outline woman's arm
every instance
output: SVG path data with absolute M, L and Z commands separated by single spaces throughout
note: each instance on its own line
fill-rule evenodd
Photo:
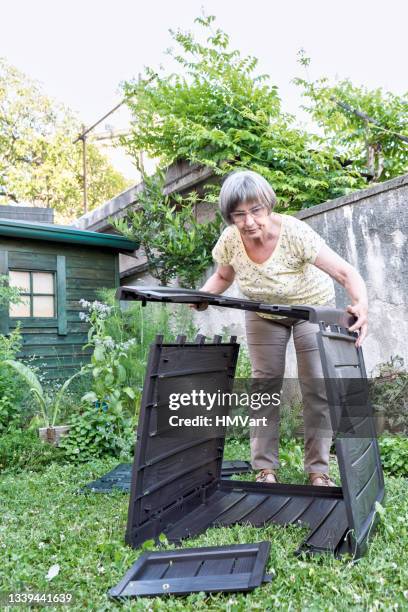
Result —
M 352 304 L 347 307 L 347 311 L 357 317 L 357 321 L 348 329 L 351 331 L 359 330 L 359 335 L 355 345 L 360 347 L 367 334 L 368 322 L 368 300 L 366 286 L 364 280 L 356 269 L 326 245 L 320 249 L 314 265 L 328 274 L 344 287 L 351 299 Z
M 228 265 L 218 265 L 216 270 L 214 274 L 209 278 L 200 290 L 200 291 L 217 294 L 221 294 L 228 289 L 233 282 L 235 277 L 235 272 L 232 266 Z
M 200 291 L 216 294 L 221 294 L 228 289 L 233 282 L 235 277 L 235 272 L 232 266 L 228 265 L 218 265 L 215 273 L 209 277 L 205 284 L 201 287 Z M 191 304 L 190 307 L 200 310 L 205 310 L 209 305 L 205 303 L 200 304 Z

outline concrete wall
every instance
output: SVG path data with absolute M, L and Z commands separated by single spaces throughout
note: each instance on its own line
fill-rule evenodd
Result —
M 327 244 L 358 269 L 367 284 L 369 299 L 369 334 L 364 344 L 364 355 L 368 373 L 378 364 L 387 360 L 393 355 L 402 355 L 408 368 L 408 174 L 369 188 L 301 212 L 297 216 L 307 222 L 326 240 Z M 349 302 L 342 287 L 336 285 L 336 303 L 340 308 Z
M 28 222 L 33 221 L 33 222 L 54 224 L 54 210 L 51 208 L 8 205 L 0 205 L 0 218 L 6 219 L 19 220 Z

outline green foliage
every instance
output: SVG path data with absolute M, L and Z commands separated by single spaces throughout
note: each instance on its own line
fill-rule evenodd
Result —
M 385 472 L 390 475 L 400 477 L 408 477 L 408 439 L 404 437 L 383 437 L 379 439 L 380 452 L 382 465 Z
M 8 469 L 17 471 L 25 469 L 36 471 L 40 470 L 52 462 L 60 461 L 62 457 L 61 453 L 52 445 L 43 443 L 38 437 L 38 433 L 31 430 L 11 429 L 0 436 L 0 471 Z
M 404 361 L 402 357 L 396 355 L 391 357 L 389 361 L 379 365 L 375 376 L 369 379 L 369 387 L 370 399 L 373 405 L 375 411 L 376 417 L 384 419 L 384 427 L 387 432 L 408 435 L 408 373 L 404 367 Z
M 299 442 L 299 440 L 293 439 L 283 439 L 283 443 L 280 445 L 279 452 L 279 458 L 280 464 L 282 468 L 289 467 L 293 469 L 302 470 L 303 466 L 303 462 L 304 450 L 302 446 Z
M 308 104 L 305 108 L 322 129 L 330 146 L 344 159 L 349 159 L 350 167 L 359 172 L 368 174 L 371 180 L 383 181 L 408 172 L 408 113 L 407 94 L 399 96 L 380 88 L 370 90 L 362 86 L 356 86 L 348 79 L 341 80 L 332 86 L 326 76 L 314 82 L 303 79 L 294 80 L 303 90 L 303 94 L 308 100 Z M 300 63 L 307 66 L 310 61 L 301 51 Z
M 34 424 L 43 427 L 54 427 L 60 412 L 61 403 L 65 400 L 65 394 L 70 384 L 81 372 L 77 372 L 67 380 L 66 380 L 54 397 L 47 394 L 33 369 L 20 361 L 7 359 L 0 363 L 1 367 L 6 367 L 11 368 L 28 387 L 38 406 L 39 412 Z
M 117 219 L 112 221 L 113 226 L 126 237 L 140 243 L 146 255 L 150 272 L 164 286 L 177 277 L 183 287 L 195 288 L 199 280 L 212 262 L 211 251 L 219 236 L 222 220 L 218 212 L 214 221 L 198 222 L 195 218 L 195 209 L 198 199 L 197 194 L 193 193 L 184 200 L 176 195 L 171 198 L 163 194 L 164 178 L 159 172 L 154 178 L 144 177 L 145 190 L 139 194 L 138 210 L 131 212 L 126 219 Z
M 24 392 L 19 381 L 8 368 L 0 366 L 0 433 L 2 433 L 11 426 L 18 426 L 22 420 L 22 410 L 21 403 L 24 396 Z M 7 336 L 0 334 L 0 364 L 5 360 L 14 359 L 21 348 L 22 337 L 18 326 Z
M 92 388 L 88 390 L 91 394 L 85 399 L 110 404 L 112 391 L 120 391 L 120 399 L 114 399 L 114 404 L 120 401 L 120 408 L 130 415 L 134 415 L 142 392 L 147 361 L 151 343 L 155 340 L 157 334 L 163 334 L 168 342 L 172 342 L 181 331 L 192 337 L 197 332 L 192 323 L 192 314 L 186 306 L 179 305 L 149 304 L 149 308 L 144 308 L 140 302 L 126 303 L 122 310 L 112 291 L 103 291 L 101 297 L 105 303 L 97 301 L 91 303 L 81 299 L 81 304 L 85 311 L 79 316 L 89 324 L 89 345 L 94 349 L 91 363 L 82 370 L 92 372 Z
M 130 419 L 125 417 L 122 410 L 118 406 L 118 402 L 114 404 L 96 403 L 85 403 L 81 411 L 72 415 L 70 421 L 70 430 L 68 435 L 63 437 L 59 445 L 60 450 L 68 460 L 76 462 L 84 462 L 104 456 L 128 457 L 134 442 L 133 430 Z
M 8 277 L 7 275 L 0 275 L 0 306 L 7 306 L 11 303 L 18 303 L 20 300 L 20 293 L 18 289 L 14 287 L 10 287 Z
M 213 30 L 214 16 L 195 19 L 203 30 L 203 42 L 199 41 L 192 34 L 179 31 L 170 31 L 178 49 L 169 51 L 182 74 L 158 74 L 149 67 L 141 81 L 128 81 L 123 84 L 124 95 L 134 118 L 130 136 L 123 139 L 123 143 L 135 158 L 140 150 L 146 151 L 166 165 L 178 159 L 186 159 L 212 168 L 216 174 L 222 175 L 235 168 L 245 168 L 260 172 L 273 186 L 279 198 L 279 209 L 293 212 L 359 188 L 365 181 L 351 169 L 343 167 L 330 148 L 324 147 L 321 139 L 295 127 L 294 117 L 282 111 L 276 85 L 271 84 L 268 76 L 256 74 L 257 60 L 252 57 L 241 57 L 239 50 L 230 50 L 228 35 L 219 29 Z
M 8 335 L 0 334 L 0 362 L 9 359 L 13 359 L 18 352 L 20 351 L 22 343 L 22 338 L 19 323 L 14 330 Z
M 117 308 L 97 301 L 91 303 L 81 299 L 81 305 L 87 311 L 80 314 L 82 320 L 86 320 L 89 325 L 87 348 L 91 347 L 93 351 L 90 363 L 83 366 L 82 373 L 90 372 L 92 376 L 92 383 L 91 388 L 82 398 L 82 402 L 90 402 L 100 406 L 107 406 L 119 416 L 125 409 L 129 415 L 134 415 L 136 410 L 136 401 L 139 389 L 135 389 L 132 383 L 132 362 L 131 355 L 136 342 L 135 338 L 124 338 L 123 323 Z M 109 322 L 115 318 L 116 338 L 109 334 Z
M 81 399 L 79 409 L 69 415 L 68 422 L 70 426 L 69 434 L 61 440 L 60 447 L 68 460 L 81 462 L 104 456 L 128 457 L 134 444 L 134 427 L 138 413 L 150 345 L 158 333 L 163 333 L 168 341 L 174 340 L 178 332 L 172 331 L 172 326 L 182 325 L 181 330 L 191 335 L 194 331 L 191 322 L 192 315 L 186 307 L 176 307 L 172 309 L 171 305 L 153 304 L 144 309 L 140 303 L 130 304 L 122 311 L 112 291 L 103 291 L 100 296 L 106 303 L 97 301 L 93 302 L 81 301 L 84 311 L 80 316 L 89 323 L 89 344 L 93 349 L 92 361 L 81 369 L 81 378 L 87 376 L 88 387 Z
M 250 379 L 252 376 L 252 367 L 247 347 L 245 345 L 241 345 L 239 351 L 235 374 L 235 379 Z M 223 329 L 223 336 L 225 336 L 225 326 Z M 232 334 L 227 334 L 228 339 Z
M 72 144 L 81 129 L 80 123 L 71 111 L 47 97 L 38 84 L 0 58 L 0 200 L 19 202 L 23 201 L 54 208 L 60 221 L 67 221 L 76 217 L 82 213 L 82 143 Z M 112 167 L 108 161 L 93 144 L 89 143 L 87 147 L 88 177 L 88 200 L 90 209 L 109 199 L 128 186 L 123 176 Z

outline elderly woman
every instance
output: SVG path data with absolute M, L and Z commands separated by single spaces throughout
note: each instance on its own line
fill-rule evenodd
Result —
M 238 171 L 228 176 L 222 187 L 220 195 L 220 210 L 228 225 L 221 235 L 211 254 L 219 266 L 200 290 L 216 294 L 222 294 L 236 279 L 243 294 L 251 299 L 273 304 L 298 304 L 321 305 L 334 304 L 334 287 L 332 279 L 338 281 L 346 290 L 352 302 L 346 309 L 358 319 L 349 330 L 359 332 L 355 345 L 360 346 L 367 332 L 367 294 L 365 284 L 357 270 L 328 247 L 320 236 L 305 223 L 291 216 L 272 212 L 277 198 L 268 182 L 260 175 L 251 171 Z M 247 340 L 251 362 L 253 378 L 273 380 L 281 384 L 283 379 L 287 344 L 292 332 L 297 356 L 298 372 L 302 392 L 304 411 L 305 451 L 304 466 L 312 485 L 335 486 L 329 477 L 329 452 L 332 440 L 327 399 L 320 386 L 313 383 L 313 379 L 323 378 L 316 338 L 316 325 L 306 321 L 246 311 L 245 315 Z M 251 430 L 251 449 L 252 467 L 258 471 L 257 482 L 277 483 L 279 435 L 279 410 L 272 407 L 268 420 L 269 425 L 266 431 Z M 326 435 L 317 435 L 316 422 L 325 423 Z

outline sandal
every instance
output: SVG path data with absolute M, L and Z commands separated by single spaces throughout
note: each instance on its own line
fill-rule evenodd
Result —
M 309 473 L 309 479 L 311 484 L 315 486 L 338 486 L 329 478 L 328 474 L 322 473 Z
M 277 484 L 278 480 L 274 470 L 272 469 L 262 469 L 256 476 L 256 482 L 272 484 Z

